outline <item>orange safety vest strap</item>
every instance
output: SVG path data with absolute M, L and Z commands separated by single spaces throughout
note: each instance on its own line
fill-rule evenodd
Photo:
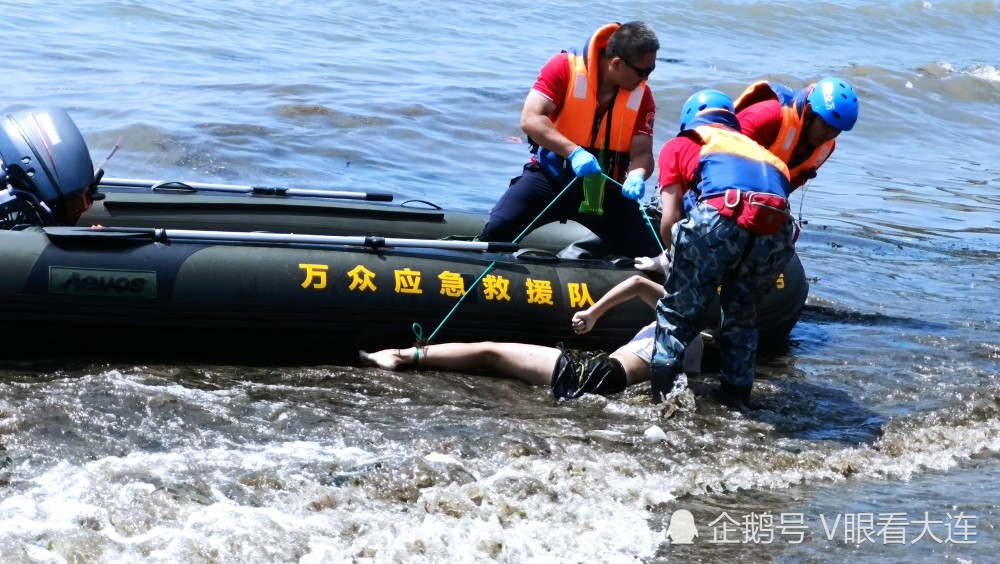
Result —
M 647 88 L 645 82 L 631 91 L 619 91 L 610 110 L 601 116 L 597 115 L 598 104 L 597 95 L 600 55 L 612 34 L 619 28 L 619 24 L 609 24 L 599 29 L 590 39 L 582 54 L 568 53 L 570 79 L 562 106 L 554 123 L 558 131 L 576 144 L 595 150 L 606 149 L 616 152 L 629 153 L 640 105 Z
M 765 81 L 759 81 L 750 85 L 734 102 L 734 107 L 737 113 L 754 104 L 764 101 L 777 99 L 777 95 L 771 87 L 769 82 Z

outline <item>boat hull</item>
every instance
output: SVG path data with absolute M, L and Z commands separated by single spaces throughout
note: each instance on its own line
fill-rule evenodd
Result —
M 209 362 L 232 364 L 320 364 L 354 359 L 358 349 L 413 345 L 419 335 L 434 342 L 490 340 L 614 349 L 654 317 L 647 305 L 636 302 L 624 305 L 607 314 L 590 334 L 579 338 L 569 329 L 572 313 L 588 306 L 622 280 L 638 273 L 629 265 L 601 260 L 560 260 L 549 254 L 515 254 L 429 248 L 367 248 L 351 245 L 248 243 L 236 240 L 174 241 L 163 234 L 116 237 L 97 229 L 0 231 L 0 258 L 5 266 L 0 276 L 0 323 L 9 329 L 2 355 L 4 361 Z M 809 288 L 797 257 L 762 300 L 758 311 L 761 342 L 764 347 L 782 346 L 798 318 Z M 712 307 L 703 324 L 710 328 L 717 323 L 717 307 Z

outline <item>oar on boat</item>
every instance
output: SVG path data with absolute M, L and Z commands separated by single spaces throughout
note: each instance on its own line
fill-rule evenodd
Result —
M 297 196 L 308 197 L 392 202 L 393 196 L 387 193 L 372 193 L 353 191 L 323 190 L 241 185 L 235 185 L 177 181 L 150 180 L 122 178 L 101 178 L 98 186 L 146 188 L 156 191 L 168 190 L 182 192 L 196 192 L 200 191 L 236 193 L 259 196 L 281 196 L 292 197 Z
M 252 232 L 238 232 L 151 228 L 129 228 L 45 227 L 44 230 L 51 240 L 64 242 L 89 240 L 94 241 L 144 243 L 157 242 L 166 243 L 189 242 L 229 244 L 238 243 L 255 243 L 357 246 L 376 249 L 381 248 L 416 248 L 476 251 L 495 253 L 505 253 L 516 252 L 520 247 L 514 243 L 391 238 L 372 236 L 338 236 Z

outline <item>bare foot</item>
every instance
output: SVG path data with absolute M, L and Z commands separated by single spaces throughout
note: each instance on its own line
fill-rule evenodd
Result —
M 376 366 L 382 369 L 396 371 L 404 362 L 397 349 L 387 349 L 373 353 L 369 353 L 362 350 L 359 351 L 359 358 L 362 364 L 368 366 Z

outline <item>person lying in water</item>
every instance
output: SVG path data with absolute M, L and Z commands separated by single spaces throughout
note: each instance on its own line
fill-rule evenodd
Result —
M 603 351 L 588 351 L 564 348 L 561 343 L 556 347 L 508 342 L 445 343 L 421 347 L 418 356 L 416 348 L 400 349 L 387 349 L 372 353 L 358 351 L 362 364 L 392 370 L 414 367 L 470 373 L 482 370 L 512 378 L 534 385 L 549 385 L 556 399 L 574 399 L 585 393 L 605 395 L 620 393 L 628 386 L 648 381 L 651 376 L 650 366 L 654 349 L 655 321 L 641 329 L 631 341 L 609 354 Z M 575 334 L 584 334 L 590 331 L 604 314 L 612 308 L 637 296 L 651 308 L 655 307 L 663 292 L 662 285 L 636 274 L 611 289 L 592 306 L 574 314 L 571 323 Z M 696 374 L 700 369 L 703 344 L 700 335 L 687 349 L 685 371 Z

